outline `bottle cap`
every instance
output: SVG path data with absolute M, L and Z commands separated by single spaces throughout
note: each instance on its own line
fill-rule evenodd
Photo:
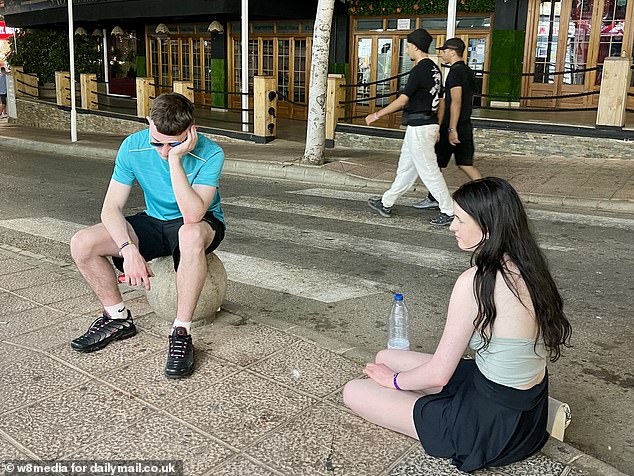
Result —
M 403 294 L 397 293 L 394 296 L 394 300 L 397 301 L 403 301 Z

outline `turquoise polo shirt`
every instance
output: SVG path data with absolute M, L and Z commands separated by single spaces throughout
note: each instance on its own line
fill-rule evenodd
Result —
M 150 145 L 150 134 L 149 128 L 126 137 L 120 147 L 116 159 L 112 179 L 122 184 L 131 186 L 136 179 L 144 193 L 146 205 L 145 211 L 149 216 L 162 220 L 170 220 L 182 217 L 172 186 L 168 160 L 162 159 L 155 147 Z M 205 136 L 199 134 L 195 149 L 182 158 L 182 163 L 190 185 L 198 184 L 217 187 L 216 192 L 209 209 L 217 219 L 224 223 L 224 214 L 220 206 L 219 181 L 224 161 L 224 153 L 220 146 Z

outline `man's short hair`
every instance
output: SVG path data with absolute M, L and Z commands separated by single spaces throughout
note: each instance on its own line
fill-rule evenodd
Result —
M 183 133 L 193 124 L 194 118 L 194 106 L 191 101 L 181 94 L 177 93 L 163 93 L 154 99 L 150 111 L 150 117 L 159 133 L 171 136 L 179 135 Z

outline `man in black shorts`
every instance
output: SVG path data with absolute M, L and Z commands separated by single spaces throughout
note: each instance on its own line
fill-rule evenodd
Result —
M 177 274 L 177 313 L 169 340 L 165 376 L 178 379 L 193 373 L 194 351 L 190 334 L 191 322 L 207 272 L 206 254 L 214 250 L 221 242 L 225 234 L 224 218 L 217 189 L 225 155 L 218 145 L 204 136 L 199 136 L 193 123 L 194 105 L 180 93 L 161 94 L 154 101 L 148 118 L 149 128 L 131 135 L 124 140 L 118 151 L 113 173 L 101 211 L 101 223 L 78 232 L 71 240 L 71 254 L 78 268 L 104 307 L 103 315 L 96 319 L 85 333 L 71 342 L 71 347 L 78 352 L 93 352 L 116 340 L 131 337 L 137 333 L 130 311 L 125 307 L 109 257 L 124 274 L 128 285 L 150 287 L 151 269 L 147 262 L 159 256 L 172 256 Z M 139 183 L 144 193 L 147 208 L 144 212 L 124 218 L 122 211 L 135 181 Z
M 459 38 L 450 38 L 439 48 L 442 62 L 451 66 L 446 79 L 444 99 L 439 110 L 440 128 L 440 139 L 436 146 L 436 151 L 438 166 L 442 169 L 447 167 L 452 155 L 455 157 L 456 164 L 472 181 L 483 177 L 474 165 L 474 151 L 473 130 L 470 118 L 472 112 L 473 92 L 475 85 L 474 73 L 462 59 L 465 49 L 465 43 Z M 414 204 L 414 208 L 425 209 L 438 208 L 438 202 L 430 192 L 423 201 Z

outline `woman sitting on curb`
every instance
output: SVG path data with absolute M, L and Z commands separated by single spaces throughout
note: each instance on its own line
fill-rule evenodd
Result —
M 460 470 L 470 472 L 484 467 L 505 465 L 525 458 L 540 450 L 547 440 L 548 394 L 547 359 L 557 361 L 562 346 L 569 346 L 571 327 L 563 311 L 563 301 L 548 268 L 547 262 L 530 231 L 526 212 L 517 193 L 507 181 L 497 178 L 485 178 L 462 185 L 453 195 L 455 217 L 451 227 L 461 249 L 473 251 L 472 266 L 458 278 L 451 295 L 444 332 L 434 354 L 395 350 L 383 350 L 378 353 L 374 363 L 367 364 L 364 372 L 370 379 L 350 381 L 345 387 L 343 396 L 346 405 L 368 421 L 420 440 L 426 452 L 433 456 L 451 459 Z M 475 353 L 475 360 L 462 358 L 468 345 Z

